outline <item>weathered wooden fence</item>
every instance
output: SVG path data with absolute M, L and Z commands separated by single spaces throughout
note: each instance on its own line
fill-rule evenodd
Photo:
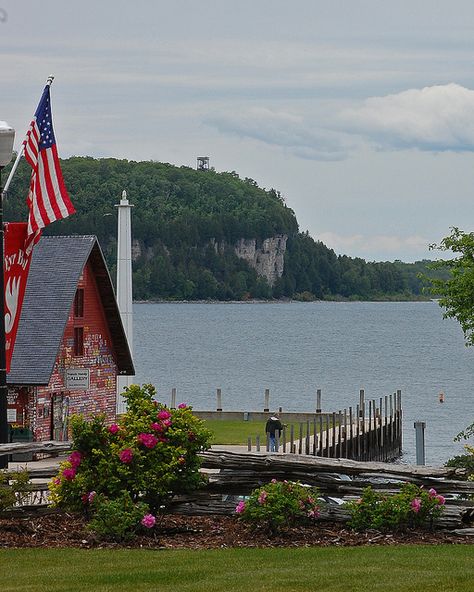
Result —
M 330 458 L 342 458 L 365 461 L 387 461 L 397 459 L 402 453 L 402 402 L 400 389 L 392 395 L 381 397 L 378 402 L 374 399 L 366 402 L 365 391 L 361 389 L 359 395 L 360 400 L 355 410 L 351 407 L 328 414 L 319 414 L 312 420 L 285 427 L 277 439 L 277 450 L 286 453 L 302 454 Z M 248 450 L 260 451 L 262 447 L 261 436 L 256 436 L 253 442 L 249 437 Z M 268 451 L 270 446 L 267 436 L 262 445 Z
M 368 485 L 380 491 L 390 493 L 398 491 L 402 484 L 409 482 L 429 488 L 433 487 L 447 498 L 447 506 L 438 525 L 465 534 L 474 534 L 474 502 L 468 499 L 474 495 L 474 483 L 465 480 L 465 471 L 459 469 L 442 467 L 411 466 L 392 463 L 366 462 L 291 454 L 240 453 L 212 450 L 201 453 L 202 467 L 208 478 L 207 485 L 196 493 L 175 498 L 171 506 L 171 512 L 193 515 L 208 514 L 233 514 L 238 499 L 250 493 L 253 489 L 274 479 L 298 481 L 318 487 L 323 497 L 330 502 L 322 508 L 322 517 L 333 521 L 347 521 L 349 517 L 348 511 L 341 502 L 356 499 Z M 31 468 L 33 504 L 16 510 L 16 512 L 49 511 L 47 499 L 47 480 L 57 473 L 57 468 Z M 15 452 L 63 452 L 67 450 L 67 443 L 21 443 L 0 445 L 0 454 Z

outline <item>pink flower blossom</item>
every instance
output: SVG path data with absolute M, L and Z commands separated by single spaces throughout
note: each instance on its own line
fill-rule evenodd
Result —
M 237 505 L 235 509 L 235 512 L 239 514 L 243 512 L 244 512 L 245 508 L 245 503 L 244 501 L 240 501 Z
M 83 456 L 79 451 L 73 451 L 69 456 L 67 459 L 69 461 L 73 468 L 77 468 L 81 463 Z
M 166 428 L 170 427 L 172 423 L 171 420 L 167 419 L 166 419 L 162 421 L 162 424 L 164 428 Z
M 86 493 L 81 496 L 81 500 L 84 505 L 88 503 L 88 494 Z
M 114 423 L 109 426 L 108 431 L 113 435 L 117 434 L 119 430 L 120 429 L 118 425 Z
M 259 495 L 258 499 L 258 503 L 261 505 L 265 504 L 268 495 L 267 493 L 264 489 Z
M 155 526 L 156 521 L 156 517 L 149 513 L 144 515 L 141 521 L 141 524 L 145 527 L 149 529 Z
M 56 485 L 60 485 L 61 483 L 61 479 L 59 478 L 55 478 L 53 481 L 54 484 Z
M 187 408 L 187 404 L 185 403 L 181 403 L 178 405 L 178 409 L 183 409 Z
M 119 455 L 120 461 L 126 464 L 127 464 L 131 463 L 134 455 L 132 449 L 128 448 L 122 450 Z
M 441 495 L 435 495 L 436 499 L 439 505 L 445 505 L 446 501 L 445 497 Z
M 76 469 L 74 468 L 67 468 L 63 470 L 63 478 L 69 481 L 75 480 L 74 479 L 76 475 Z
M 414 498 L 411 503 L 411 507 L 414 512 L 417 513 L 420 511 L 421 507 L 422 504 L 420 499 L 418 498 Z
M 95 497 L 96 497 L 96 492 L 94 491 L 90 491 L 87 497 L 89 503 L 91 503 L 93 502 Z
M 164 409 L 160 410 L 157 416 L 159 420 L 166 420 L 170 418 L 171 417 L 171 413 L 168 411 Z
M 153 422 L 150 426 L 151 429 L 155 431 L 161 432 L 163 430 L 163 426 L 161 423 Z
M 137 440 L 147 448 L 151 449 L 155 447 L 158 442 L 158 438 L 152 434 L 144 433 L 142 433 L 138 435 Z
M 428 492 L 430 498 L 436 497 L 437 495 L 437 493 L 435 489 L 433 488 L 431 488 Z
M 277 479 L 273 478 L 271 481 L 272 485 L 273 484 L 277 483 Z
M 307 515 L 308 515 L 309 518 L 313 518 L 315 519 L 319 517 L 320 516 L 320 512 L 316 509 L 312 509 L 310 510 L 309 510 Z

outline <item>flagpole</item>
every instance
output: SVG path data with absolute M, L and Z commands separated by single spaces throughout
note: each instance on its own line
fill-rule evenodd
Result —
M 12 179 L 15 173 L 24 152 L 24 147 L 25 145 L 23 141 L 20 149 L 17 154 L 15 161 L 11 169 L 2 191 L 2 196 L 7 193 Z M 50 75 L 46 82 L 46 86 L 51 86 L 52 82 L 53 84 L 54 77 L 53 75 Z

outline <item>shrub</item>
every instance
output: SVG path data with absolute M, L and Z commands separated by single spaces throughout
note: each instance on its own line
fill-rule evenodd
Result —
M 88 529 L 95 533 L 101 538 L 113 540 L 119 542 L 132 538 L 140 528 L 141 522 L 147 514 L 148 508 L 143 502 L 134 503 L 127 492 L 123 492 L 121 496 L 114 499 L 109 499 L 103 496 L 95 495 L 90 503 L 94 510 L 93 516 L 88 525 Z
M 239 502 L 236 508 L 236 512 L 242 520 L 249 522 L 253 527 L 265 529 L 272 534 L 296 524 L 312 522 L 319 517 L 320 509 L 318 502 L 319 491 L 315 488 L 304 486 L 298 482 L 278 481 L 274 479 L 269 483 L 254 490 L 247 500 Z
M 401 530 L 425 526 L 432 526 L 434 520 L 440 516 L 444 509 L 445 499 L 432 488 L 428 491 L 416 485 L 407 483 L 402 486 L 399 493 L 390 495 L 381 494 L 374 491 L 371 487 L 367 487 L 359 500 L 347 504 L 351 514 L 350 524 L 353 529 L 358 530 L 374 529 L 379 530 Z
M 124 492 L 129 496 L 131 503 L 144 503 L 151 512 L 156 512 L 166 505 L 175 494 L 192 491 L 201 485 L 203 478 L 199 471 L 200 463 L 198 452 L 209 447 L 211 433 L 203 427 L 203 422 L 194 416 L 190 407 L 182 404 L 176 409 L 170 409 L 154 400 L 155 390 L 152 385 L 132 385 L 123 393 L 127 403 L 127 412 L 114 424 L 107 426 L 103 415 L 87 421 L 81 416 L 73 416 L 71 420 L 73 451 L 65 462 L 61 464 L 59 473 L 50 483 L 51 498 L 54 504 L 70 510 L 85 509 L 94 512 L 94 508 L 90 506 L 89 497 L 93 491 L 100 500 L 123 500 Z
M 467 470 L 468 476 L 474 475 L 474 446 L 469 445 L 465 445 L 466 454 L 456 456 L 448 460 L 445 464 L 445 466 L 450 467 L 465 469 Z
M 27 470 L 11 471 L 0 471 L 0 512 L 14 507 L 23 505 L 30 494 L 29 484 L 30 484 L 29 474 Z

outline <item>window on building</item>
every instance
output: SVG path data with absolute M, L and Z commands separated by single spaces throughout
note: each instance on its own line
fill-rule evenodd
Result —
M 76 291 L 74 302 L 74 317 L 79 318 L 83 318 L 84 314 L 84 289 L 80 288 L 79 287 Z
M 74 327 L 74 356 L 82 356 L 84 353 L 84 331 L 83 327 Z

